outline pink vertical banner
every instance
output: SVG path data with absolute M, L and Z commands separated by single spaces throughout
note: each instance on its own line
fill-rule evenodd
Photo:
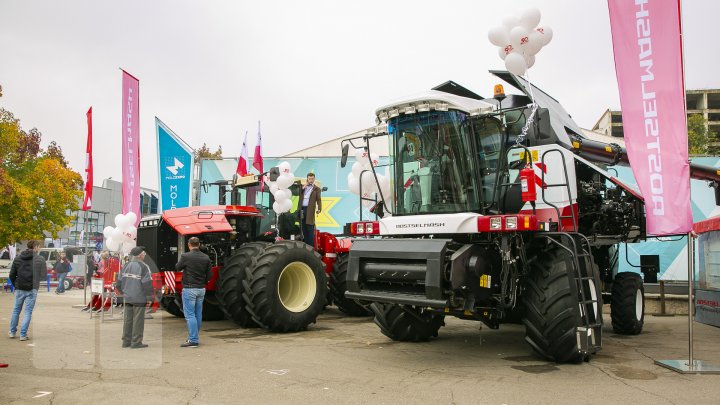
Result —
M 133 211 L 137 217 L 135 227 L 139 222 L 141 217 L 140 200 L 140 172 L 139 149 L 139 80 L 123 70 L 122 87 L 122 170 L 123 177 L 122 186 L 122 212 L 126 214 Z
M 692 227 L 687 134 L 682 57 L 680 0 L 608 0 L 617 79 L 619 88 L 626 148 L 633 172 L 644 198 L 647 221 L 647 234 L 652 235 L 671 235 L 688 233 Z

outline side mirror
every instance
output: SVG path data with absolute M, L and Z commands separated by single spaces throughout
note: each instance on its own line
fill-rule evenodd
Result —
M 209 185 L 207 181 L 203 181 L 201 184 L 201 187 L 204 193 L 208 193 L 209 187 Z
M 324 192 L 328 190 L 328 187 L 322 187 L 321 191 Z
M 276 181 L 280 175 L 279 168 L 280 167 L 272 167 L 269 171 L 269 175 L 270 181 Z
M 349 143 L 345 143 L 342 147 L 342 152 L 340 164 L 341 168 L 343 168 L 346 166 L 347 162 L 349 147 Z

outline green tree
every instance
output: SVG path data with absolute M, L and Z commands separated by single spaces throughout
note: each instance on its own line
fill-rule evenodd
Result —
M 704 155 L 712 152 L 711 141 L 717 135 L 712 131 L 708 130 L 707 121 L 701 114 L 691 114 L 688 118 L 688 132 L 689 154 L 694 155 Z
M 77 210 L 78 200 L 82 195 L 83 181 L 80 174 L 68 168 L 60 146 L 52 141 L 46 150 L 39 147 L 42 135 L 36 128 L 26 131 L 21 128 L 19 120 L 10 111 L 0 108 L 0 186 L 0 192 L 3 196 L 0 200 L 0 246 L 13 242 L 30 239 L 42 239 L 45 231 L 56 237 L 58 232 L 70 224 L 70 218 L 66 212 Z
M 202 147 L 194 151 L 195 160 L 197 161 L 200 159 L 222 159 L 222 148 L 219 144 L 217 151 L 213 152 L 207 147 L 206 143 L 203 143 Z

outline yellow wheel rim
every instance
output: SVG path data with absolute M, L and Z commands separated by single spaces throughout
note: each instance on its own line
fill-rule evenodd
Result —
M 310 307 L 315 297 L 317 289 L 316 281 L 313 271 L 306 263 L 300 262 L 292 262 L 285 267 L 281 272 L 278 281 L 277 289 L 279 298 L 283 306 L 290 312 L 301 312 Z

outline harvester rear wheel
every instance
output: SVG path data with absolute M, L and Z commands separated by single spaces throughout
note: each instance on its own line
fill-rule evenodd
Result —
M 337 260 L 334 264 L 330 277 L 330 281 L 329 285 L 332 298 L 333 301 L 340 311 L 351 316 L 369 316 L 373 314 L 368 307 L 362 305 L 355 300 L 349 299 L 344 296 L 347 288 L 348 254 L 338 254 Z
M 253 257 L 257 256 L 270 243 L 264 242 L 251 242 L 243 245 L 238 249 L 234 253 L 229 259 L 226 264 L 219 272 L 219 276 L 217 282 L 218 287 L 217 296 L 223 310 L 235 323 L 242 327 L 255 327 L 259 326 L 252 318 L 251 314 L 245 310 L 245 302 L 242 297 L 243 291 L 243 286 L 242 281 L 245 277 L 245 274 L 251 265 Z
M 571 255 L 562 248 L 550 245 L 530 262 L 531 275 L 528 281 L 524 302 L 526 307 L 525 315 L 523 322 L 526 327 L 526 340 L 537 354 L 546 359 L 561 363 L 578 363 L 583 361 L 585 356 L 578 350 L 576 334 L 576 324 L 579 310 L 578 303 L 572 293 L 568 271 L 572 267 Z
M 309 324 L 314 322 L 324 307 L 327 294 L 327 281 L 323 263 L 319 255 L 307 244 L 297 241 L 284 241 L 268 246 L 253 259 L 253 264 L 243 281 L 243 297 L 246 303 L 246 309 L 257 323 L 266 328 L 276 332 L 293 332 L 306 329 Z
M 644 288 L 641 276 L 635 273 L 623 272 L 617 274 L 613 282 L 611 300 L 611 316 L 613 329 L 615 333 L 627 335 L 636 335 L 641 333 L 644 323 Z
M 370 304 L 371 309 L 375 314 L 374 322 L 380 327 L 382 333 L 393 340 L 400 341 L 410 341 L 414 342 L 427 341 L 433 337 L 437 337 L 439 328 L 444 326 L 444 316 L 435 314 L 416 307 L 408 306 L 402 306 L 397 304 L 377 303 Z

